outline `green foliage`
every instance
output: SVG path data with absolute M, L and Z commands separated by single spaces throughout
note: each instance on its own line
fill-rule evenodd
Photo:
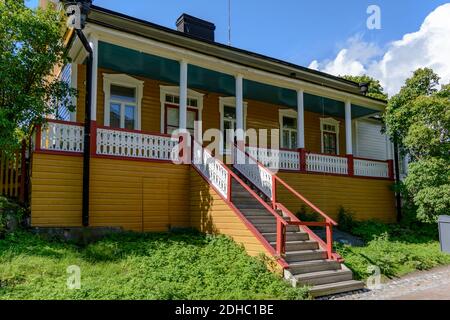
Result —
M 430 222 L 435 222 L 439 215 L 445 215 L 449 214 L 450 204 L 450 162 L 448 159 L 436 157 L 430 157 L 410 164 L 408 175 L 405 180 L 405 186 L 412 196 L 413 200 L 417 207 L 417 216 L 421 221 Z
M 307 288 L 293 288 L 280 277 L 268 271 L 264 262 L 257 258 L 249 257 L 241 247 L 225 236 L 209 236 L 194 232 L 172 234 L 141 234 L 129 233 L 112 235 L 96 243 L 81 247 L 70 244 L 47 240 L 25 233 L 19 233 L 8 235 L 6 240 L 0 240 L 0 282 L 7 284 L 0 288 L 0 299 L 171 299 L 304 299 L 308 297 Z M 65 270 L 72 265 L 81 267 L 81 290 L 68 290 L 66 284 L 68 275 Z
M 351 232 L 355 224 L 354 217 L 353 213 L 347 210 L 343 207 L 341 206 L 338 211 L 338 226 L 339 230 L 346 232 Z
M 408 176 L 405 181 L 404 190 L 405 199 L 411 201 L 406 207 L 417 209 L 417 217 L 420 221 L 429 222 L 436 221 L 437 215 L 450 213 L 450 85 L 445 85 L 438 91 L 439 77 L 430 69 L 418 69 L 406 83 L 398 94 L 390 99 L 385 116 L 388 132 L 392 137 L 396 137 L 404 153 L 409 155 L 411 162 Z
M 320 220 L 319 218 L 319 214 L 316 212 L 312 212 L 307 210 L 309 209 L 304 205 L 302 205 L 300 209 L 296 214 L 296 217 L 300 220 L 304 222 L 316 222 Z
M 342 78 L 356 82 L 360 84 L 362 83 L 366 83 L 369 85 L 368 88 L 367 96 L 379 99 L 386 100 L 387 100 L 388 96 L 384 91 L 384 89 L 379 81 L 367 75 L 357 76 L 346 75 Z
M 4 197 L 0 196 L 0 238 L 4 237 L 7 230 L 7 225 L 8 219 L 14 218 L 18 220 L 20 222 L 22 218 L 25 214 L 25 209 L 13 202 Z
M 372 265 L 378 266 L 385 277 L 397 277 L 416 270 L 426 270 L 444 264 L 450 264 L 450 255 L 441 252 L 438 238 L 437 225 L 423 224 L 418 223 L 407 226 L 400 224 L 387 225 L 380 222 L 372 221 L 365 222 L 357 222 L 355 226 L 352 230 L 353 234 L 360 237 L 365 240 L 367 246 L 361 247 L 353 247 L 346 245 L 337 244 L 337 250 L 345 259 L 346 265 L 354 271 L 355 276 L 359 279 L 365 279 L 372 274 L 368 267 Z
M 32 124 L 43 122 L 45 115 L 54 113 L 57 104 L 64 104 L 73 111 L 72 98 L 76 93 L 68 85 L 52 76 L 55 66 L 63 65 L 69 62 L 62 39 L 62 30 L 63 16 L 52 9 L 30 9 L 26 7 L 23 0 L 5 0 L 0 2 L 0 133 L 0 150 L 11 150 L 17 148 L 22 134 L 29 132 Z

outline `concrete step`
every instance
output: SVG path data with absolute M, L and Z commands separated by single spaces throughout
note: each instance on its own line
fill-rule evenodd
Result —
M 337 294 L 347 292 L 355 291 L 360 290 L 364 288 L 363 282 L 354 280 L 344 281 L 340 282 L 325 284 L 313 286 L 310 291 L 311 295 L 314 297 L 318 297 Z
M 323 260 L 302 261 L 289 264 L 289 271 L 294 275 L 313 272 L 332 270 L 340 270 L 342 265 L 338 262 L 333 260 Z
M 287 241 L 286 244 L 286 251 L 294 251 L 311 250 L 315 250 L 319 249 L 319 246 L 317 242 L 313 240 L 306 240 L 304 241 Z M 276 246 L 276 242 L 271 242 L 271 245 L 275 248 Z
M 254 224 L 255 227 L 262 233 L 275 233 L 277 232 L 277 228 L 276 223 L 271 223 L 273 224 Z M 297 226 L 287 226 L 286 230 L 292 232 L 294 232 L 299 231 L 299 227 Z
M 319 271 L 295 275 L 295 278 L 299 283 L 307 285 L 319 285 L 335 283 L 339 282 L 352 280 L 352 272 L 347 269 L 341 269 L 339 270 L 333 270 Z
M 287 231 L 286 236 L 287 241 L 300 241 L 309 240 L 309 235 L 305 232 L 288 232 Z M 277 237 L 277 233 L 275 232 L 266 232 L 262 233 L 263 237 L 269 242 L 276 242 Z
M 297 262 L 301 261 L 322 260 L 327 258 L 327 255 L 325 251 L 320 249 L 318 250 L 312 250 L 292 251 L 286 252 L 285 260 L 289 263 Z

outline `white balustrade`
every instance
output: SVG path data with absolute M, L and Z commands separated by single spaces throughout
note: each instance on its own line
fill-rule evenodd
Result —
M 233 166 L 244 176 L 268 197 L 272 199 L 273 181 L 272 177 L 273 173 L 268 169 L 259 164 L 255 161 L 253 157 L 250 157 L 244 152 L 235 147 L 234 148 L 234 156 L 233 158 L 234 162 Z
M 389 166 L 387 162 L 383 162 L 366 160 L 358 159 L 354 159 L 354 174 L 358 176 L 376 177 L 383 178 L 389 178 Z
M 198 143 L 194 141 L 193 164 L 209 181 L 227 200 L 228 196 L 228 191 L 231 187 L 229 184 L 229 173 L 227 169 L 224 164 L 214 157 L 205 149 Z
M 41 131 L 41 138 L 40 145 L 41 149 L 46 150 L 52 151 L 71 152 L 82 153 L 84 149 L 84 127 L 82 126 L 56 122 L 49 122 L 43 125 Z
M 135 158 L 175 161 L 179 161 L 179 143 L 178 139 L 164 136 L 155 135 L 115 130 L 111 129 L 97 128 L 97 154 L 100 155 L 115 156 Z
M 306 163 L 307 171 L 316 172 L 348 175 L 348 159 L 344 157 L 339 157 L 328 155 L 308 153 L 306 157 Z
M 275 170 L 293 170 L 291 171 L 299 170 L 300 166 L 300 157 L 299 152 L 293 151 L 284 150 L 270 149 L 251 147 L 247 147 L 246 150 L 248 154 L 259 162 L 266 167 Z

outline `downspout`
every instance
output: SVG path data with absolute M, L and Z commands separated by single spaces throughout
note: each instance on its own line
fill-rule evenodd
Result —
M 400 176 L 399 155 L 399 151 L 398 140 L 396 136 L 394 138 L 394 156 L 395 176 L 395 180 L 397 184 L 400 182 Z M 396 194 L 396 202 L 397 218 L 397 222 L 400 222 L 402 218 L 402 204 L 401 195 L 399 191 L 397 191 Z
M 93 51 L 82 30 L 77 29 L 76 32 L 85 49 L 88 53 L 86 60 L 86 86 L 85 109 L 84 141 L 83 164 L 83 177 L 82 208 L 82 223 L 83 227 L 89 227 L 89 212 L 90 190 L 90 157 L 91 153 L 90 149 L 91 141 L 91 119 L 92 99 L 91 95 L 92 91 L 93 59 Z

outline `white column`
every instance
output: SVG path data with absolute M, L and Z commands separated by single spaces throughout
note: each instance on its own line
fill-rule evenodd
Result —
M 304 120 L 304 91 L 302 90 L 298 90 L 297 93 L 297 143 L 297 147 L 300 149 L 304 149 L 305 147 Z
M 180 102 L 179 103 L 179 128 L 181 132 L 185 132 L 187 127 L 187 77 L 188 65 L 186 61 L 182 60 L 181 62 L 180 60 L 180 82 L 179 91 L 180 89 L 179 98 Z
M 243 76 L 241 75 L 237 75 L 235 81 L 236 79 L 236 137 L 238 142 L 244 142 L 244 122 L 243 101 Z
M 346 139 L 346 153 L 347 155 L 351 155 L 353 154 L 352 143 L 353 145 L 352 132 L 352 123 L 351 106 L 351 102 L 352 101 L 348 100 L 345 103 L 345 119 Z
M 96 121 L 97 115 L 97 90 L 98 68 L 98 41 L 97 37 L 91 35 L 90 40 L 90 45 L 93 51 L 93 63 L 92 78 L 91 99 L 92 102 L 91 107 L 91 121 Z

